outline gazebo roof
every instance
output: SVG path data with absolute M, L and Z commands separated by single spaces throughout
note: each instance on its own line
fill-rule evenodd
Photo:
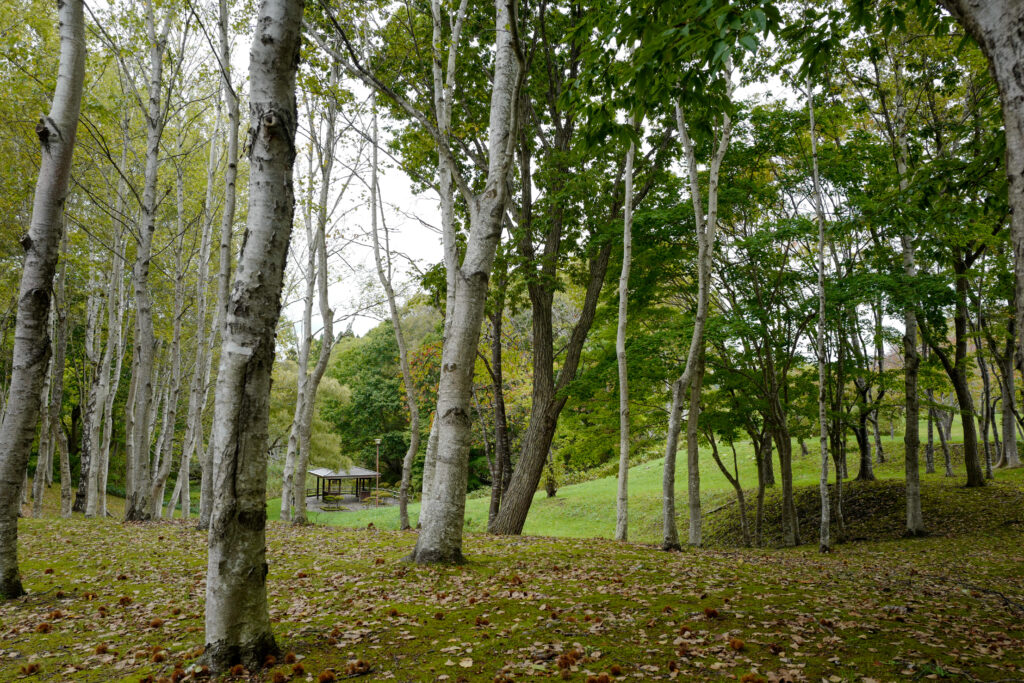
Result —
M 379 476 L 378 472 L 355 466 L 347 470 L 339 470 L 335 471 L 324 468 L 310 469 L 308 473 L 323 479 L 351 479 L 374 478 Z

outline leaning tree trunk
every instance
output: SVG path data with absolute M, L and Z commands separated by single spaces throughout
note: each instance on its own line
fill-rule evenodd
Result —
M 328 270 L 326 242 L 327 226 L 329 215 L 328 200 L 336 146 L 335 125 L 337 102 L 332 95 L 326 111 L 327 125 L 323 146 L 317 146 L 320 177 L 319 197 L 316 207 L 316 230 L 307 229 L 307 239 L 312 235 L 310 267 L 314 272 L 318 296 L 319 312 L 323 328 L 318 358 L 315 366 L 304 382 L 305 397 L 302 401 L 302 412 L 299 418 L 298 455 L 293 472 L 291 521 L 296 524 L 307 523 L 305 487 L 311 448 L 311 431 L 317 390 L 326 370 L 335 340 L 333 329 L 333 312 L 329 306 L 327 274 Z M 307 335 L 304 340 L 306 360 L 300 372 L 306 372 L 312 340 L 311 331 L 307 326 L 304 331 Z M 340 75 L 336 64 L 332 68 L 331 79 L 332 91 Z M 339 197 L 344 195 L 346 184 L 340 192 Z
M 219 0 L 219 65 L 221 74 L 222 88 L 228 116 L 226 172 L 224 179 L 224 204 L 221 217 L 219 241 L 219 261 L 217 311 L 215 332 L 223 337 L 230 294 L 230 280 L 232 265 L 232 240 L 236 201 L 236 187 L 238 156 L 238 133 L 240 121 L 239 100 L 231 79 L 231 50 L 228 33 L 230 19 L 227 0 Z M 210 446 L 201 453 L 200 507 L 198 525 L 200 529 L 208 529 L 213 506 L 213 483 L 214 479 L 212 438 Z
M 825 217 L 819 177 L 813 94 L 809 76 L 807 90 L 812 158 L 812 173 L 814 192 L 814 205 L 818 229 L 817 279 L 818 309 L 818 320 L 816 346 L 818 361 L 818 402 L 820 465 L 819 489 L 821 517 L 819 535 L 819 552 L 827 552 L 831 550 L 830 529 L 830 505 L 828 487 L 828 465 L 829 461 L 826 384 L 827 379 L 826 372 L 825 343 L 826 327 L 825 262 Z
M 371 176 L 371 232 L 377 275 L 387 299 L 390 316 L 399 352 L 399 358 L 407 404 L 410 414 L 410 441 L 403 460 L 401 481 L 399 492 L 399 513 L 400 529 L 405 530 L 410 528 L 408 512 L 407 508 L 413 463 L 419 447 L 420 433 L 419 423 L 420 419 L 417 394 L 408 358 L 408 350 L 392 284 L 391 263 L 388 235 L 385 225 L 384 235 L 385 241 L 384 253 L 382 256 L 377 220 L 379 208 L 383 218 L 383 203 L 378 191 L 378 134 L 376 109 L 374 109 L 372 125 Z
M 623 231 L 623 254 L 618 289 L 618 310 L 616 344 L 616 354 L 618 373 L 619 405 L 619 461 L 615 536 L 615 540 L 622 541 L 628 540 L 628 478 L 630 447 L 629 399 L 626 342 L 628 291 L 632 249 L 633 199 L 633 171 L 636 149 L 635 143 L 631 142 L 626 156 L 625 173 L 625 197 Z M 634 114 L 631 122 L 634 128 L 637 126 L 637 118 Z
M 50 343 L 46 329 L 59 246 L 63 230 L 62 216 L 69 180 L 85 72 L 85 44 L 82 0 L 64 0 L 58 4 L 60 56 L 56 85 L 49 115 L 41 118 L 36 127 L 42 151 L 29 232 L 22 239 L 25 256 L 20 283 L 10 384 L 0 431 L 0 599 L 18 597 L 24 593 L 17 561 L 17 526 L 23 482 L 39 417 L 40 393 L 49 361 Z
M 447 41 L 443 40 L 442 17 L 440 0 L 431 0 L 432 34 L 432 59 L 431 63 L 434 111 L 438 135 L 448 139 L 452 116 L 452 105 L 456 82 L 456 67 L 462 27 L 467 11 L 467 0 L 462 0 L 454 18 L 450 23 L 451 33 Z M 446 298 L 443 339 L 447 340 L 450 335 L 456 297 L 459 259 L 455 228 L 455 162 L 438 146 L 438 188 L 439 192 L 443 249 L 446 278 Z M 423 465 L 421 506 L 419 518 L 420 526 L 431 517 L 430 506 L 440 425 L 436 413 L 429 434 Z M 446 69 L 442 66 L 441 47 L 446 41 L 448 45 Z
M 520 67 L 511 29 L 513 4 L 496 0 L 495 63 L 490 107 L 488 169 L 483 193 L 469 199 L 470 230 L 463 262 L 456 270 L 456 297 L 452 310 L 451 327 L 443 348 L 437 407 L 438 432 L 436 453 L 431 485 L 424 488 L 424 500 L 428 502 L 429 516 L 422 520 L 422 529 L 410 559 L 419 563 L 458 562 L 463 561 L 462 540 L 471 430 L 470 410 L 473 369 L 486 298 L 487 285 L 499 238 L 507 197 L 508 176 L 512 164 L 516 126 L 515 115 Z
M 697 268 L 698 284 L 697 307 L 688 351 L 682 374 L 673 384 L 663 477 L 663 547 L 667 551 L 678 547 L 678 533 L 675 527 L 674 502 L 670 505 L 669 498 L 674 498 L 675 454 L 678 447 L 678 433 L 681 423 L 682 401 L 691 387 L 704 346 L 704 329 L 708 315 L 708 306 L 717 229 L 719 170 L 730 140 L 732 122 L 728 114 L 723 114 L 720 136 L 709 166 L 707 215 L 703 209 L 696 156 L 681 104 L 676 101 L 675 106 L 677 132 L 686 157 L 698 247 Z M 699 469 L 689 460 L 697 458 L 688 445 L 688 503 L 690 511 L 688 543 L 699 546 L 701 538 L 701 525 L 699 487 Z M 731 62 L 727 66 L 727 97 L 732 95 Z
M 224 327 L 216 392 L 213 437 L 213 508 L 209 527 L 204 660 L 217 672 L 239 663 L 255 668 L 262 665 L 266 656 L 277 651 L 270 623 L 266 586 L 266 486 L 270 384 L 284 270 L 294 214 L 293 170 L 297 121 L 295 81 L 299 58 L 303 4 L 302 0 L 262 0 L 250 52 L 250 181 L 248 223 Z
M 681 104 L 676 101 L 675 106 L 677 132 L 686 157 L 698 247 L 697 268 L 698 284 L 697 307 L 688 351 L 682 375 L 672 384 L 673 400 L 669 415 L 670 432 L 666 441 L 666 466 L 663 472 L 663 549 L 669 550 L 674 547 L 672 540 L 679 536 L 675 527 L 674 510 L 667 509 L 667 498 L 674 495 L 674 470 L 667 467 L 669 461 L 668 450 L 673 449 L 672 464 L 679 440 L 671 435 L 671 425 L 675 424 L 678 432 L 683 399 L 691 389 L 704 347 L 704 329 L 707 321 L 714 249 L 717 231 L 718 199 L 718 187 L 720 167 L 730 141 L 732 122 L 728 114 L 722 116 L 720 135 L 709 166 L 707 194 L 708 199 L 706 216 L 701 200 L 700 182 L 695 150 Z M 688 543 L 699 546 L 701 538 L 699 471 L 696 465 L 697 451 L 692 452 L 689 443 L 691 431 L 688 427 L 688 504 L 690 511 Z M 731 62 L 727 62 L 727 97 L 731 97 L 733 88 L 731 70 Z M 696 424 L 693 432 L 696 439 Z

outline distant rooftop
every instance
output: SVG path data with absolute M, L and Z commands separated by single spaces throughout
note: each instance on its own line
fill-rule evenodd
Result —
M 323 479 L 347 479 L 374 478 L 379 476 L 379 473 L 368 469 L 355 466 L 347 470 L 330 470 L 326 468 L 318 468 L 310 470 L 308 473 Z

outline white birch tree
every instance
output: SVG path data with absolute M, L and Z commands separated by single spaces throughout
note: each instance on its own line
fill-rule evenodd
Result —
M 618 288 L 618 303 L 616 345 L 619 397 L 619 467 L 618 471 L 615 540 L 628 541 L 628 479 L 630 448 L 630 432 L 629 399 L 626 341 L 628 306 L 629 276 L 632 256 L 633 192 L 636 143 L 631 139 L 626 158 L 624 176 L 625 196 L 623 217 L 623 253 Z M 634 132 L 637 125 L 637 117 L 633 115 L 630 122 Z
M 63 230 L 62 216 L 67 195 L 85 73 L 85 44 L 83 6 L 82 0 L 62 0 L 58 5 L 60 56 L 56 85 L 49 114 L 40 118 L 36 128 L 42 151 L 29 231 L 22 240 L 25 256 L 19 290 L 11 380 L 0 430 L 0 598 L 9 599 L 24 594 L 17 559 L 18 544 L 17 525 L 23 482 L 39 417 L 40 393 L 50 354 L 50 344 L 46 330 L 59 247 Z
M 294 212 L 293 170 L 298 113 L 294 96 L 301 39 L 303 4 L 302 0 L 263 0 L 259 6 L 250 53 L 250 166 L 248 222 L 226 316 L 216 388 L 213 439 L 213 507 L 209 527 L 204 660 L 217 672 L 238 663 L 260 667 L 266 655 L 278 651 L 270 624 L 266 584 L 266 486 L 270 381 L 285 265 Z

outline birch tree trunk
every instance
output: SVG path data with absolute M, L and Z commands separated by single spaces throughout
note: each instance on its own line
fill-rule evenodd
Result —
M 166 483 L 172 468 L 174 451 L 173 446 L 174 436 L 181 390 L 181 342 L 185 289 L 183 259 L 185 230 L 184 221 L 184 180 L 182 167 L 178 165 L 176 172 L 176 183 L 177 233 L 180 239 L 175 250 L 172 337 L 170 352 L 171 375 L 165 404 L 160 435 L 161 445 L 158 452 L 161 454 L 151 482 L 149 496 L 152 506 L 151 515 L 159 520 L 163 507 L 163 500 Z M 179 136 L 177 148 L 180 156 L 182 152 L 182 141 Z M 183 447 L 181 458 L 186 459 L 185 452 Z
M 698 247 L 697 267 L 698 283 L 697 308 L 688 352 L 682 375 L 673 383 L 672 392 L 673 399 L 669 417 L 669 431 L 666 441 L 666 456 L 663 474 L 663 550 L 678 549 L 678 533 L 675 527 L 674 502 L 670 511 L 668 501 L 674 498 L 675 454 L 678 449 L 678 434 L 681 427 L 682 402 L 693 379 L 699 356 L 704 346 L 704 329 L 707 321 L 714 249 L 717 231 L 718 195 L 718 183 L 721 164 L 729 144 L 732 122 L 728 114 L 723 114 L 717 144 L 708 169 L 708 208 L 705 216 L 701 198 L 699 173 L 694 146 L 690 137 L 682 106 L 677 101 L 675 106 L 677 130 L 686 157 L 690 186 L 690 192 L 694 210 Z M 698 545 L 701 538 L 701 516 L 690 517 L 688 544 Z M 688 486 L 690 511 L 700 509 L 699 480 Z M 731 64 L 730 60 L 726 66 L 728 74 L 727 97 L 732 96 Z M 691 469 L 697 477 L 699 470 L 695 467 Z M 688 444 L 688 461 L 691 448 Z
M 94 454 L 93 443 L 93 428 L 97 421 L 96 416 L 102 407 L 98 405 L 99 373 L 100 360 L 99 351 L 101 336 L 100 317 L 102 313 L 101 294 L 97 292 L 98 284 L 95 273 L 90 276 L 89 291 L 87 302 L 87 319 L 84 343 L 85 362 L 88 389 L 82 419 L 82 433 L 80 455 L 79 480 L 72 511 L 85 513 L 89 491 L 90 476 Z
M 483 191 L 478 195 L 465 197 L 469 206 L 470 230 L 463 262 L 455 271 L 455 296 L 450 318 L 450 330 L 444 344 L 437 404 L 438 436 L 432 481 L 423 494 L 429 511 L 410 559 L 419 563 L 463 562 L 462 540 L 471 430 L 470 408 L 473 370 L 486 299 L 487 284 L 500 237 L 508 190 L 509 173 L 513 162 L 517 123 L 515 116 L 518 98 L 520 63 L 514 39 L 515 3 L 495 0 L 495 58 L 489 122 L 488 170 Z M 463 181 L 464 195 L 469 195 L 467 184 Z M 451 170 L 453 161 L 449 158 L 447 163 Z
M 46 331 L 54 275 L 63 228 L 62 216 L 67 193 L 84 80 L 85 54 L 83 4 L 82 0 L 64 0 L 58 7 L 60 54 L 56 85 L 49 115 L 41 118 L 36 127 L 42 151 L 29 232 L 21 240 L 25 253 L 19 291 L 11 376 L 0 433 L 0 600 L 24 595 L 17 561 L 17 521 L 23 484 L 39 417 L 40 393 L 50 354 L 50 342 Z
M 615 540 L 622 541 L 628 540 L 628 480 L 630 445 L 629 397 L 626 346 L 626 334 L 629 278 L 632 249 L 633 197 L 633 172 L 636 149 L 635 143 L 631 141 L 626 158 L 624 181 L 625 185 L 625 197 L 623 231 L 623 254 L 618 289 L 618 308 L 616 346 L 616 355 L 618 371 L 619 405 L 619 464 L 618 477 Z M 633 114 L 631 124 L 635 131 L 637 125 L 637 116 Z
M 136 383 L 134 404 L 128 408 L 134 412 L 133 431 L 127 436 L 132 442 L 132 475 L 126 482 L 125 520 L 130 521 L 148 520 L 152 515 L 152 505 L 150 495 L 150 458 L 151 424 L 147 417 L 151 411 L 154 393 L 153 380 L 155 339 L 149 281 L 149 274 L 157 206 L 157 185 L 160 160 L 159 151 L 164 125 L 165 110 L 161 104 L 163 81 L 163 58 L 170 26 L 170 14 L 166 15 L 158 33 L 152 0 L 148 0 L 146 7 L 146 21 L 149 44 L 149 69 L 146 156 L 138 241 L 132 279 L 136 314 L 133 356 L 134 365 L 133 378 Z
M 239 99 L 232 83 L 231 72 L 231 56 L 228 32 L 230 17 L 227 0 L 219 0 L 219 66 L 221 74 L 222 88 L 228 116 L 227 139 L 227 156 L 224 183 L 224 204 L 221 217 L 219 241 L 219 262 L 216 334 L 223 336 L 227 320 L 232 262 L 232 239 L 236 201 L 236 187 L 238 156 L 238 133 L 240 122 Z M 202 473 L 201 477 L 200 508 L 198 528 L 208 529 L 213 506 L 214 458 L 211 433 L 210 445 L 201 456 Z
M 387 229 L 384 230 L 385 250 L 382 256 L 377 220 L 378 202 L 383 218 L 383 202 L 379 196 L 378 181 L 378 140 L 377 113 L 375 107 L 373 111 L 371 162 L 371 230 L 375 262 L 378 278 L 387 298 L 390 315 L 399 352 L 399 358 L 407 404 L 410 414 L 410 441 L 403 461 L 401 482 L 399 492 L 399 513 L 400 529 L 405 530 L 410 528 L 407 506 L 413 464 L 419 447 L 420 431 L 419 426 L 420 420 L 418 400 L 408 358 L 408 350 L 396 301 L 396 297 L 392 283 L 390 252 Z
M 825 553 L 831 550 L 830 527 L 830 506 L 828 486 L 829 457 L 826 386 L 827 380 L 825 350 L 826 323 L 825 264 L 825 217 L 818 168 L 817 139 L 812 86 L 808 77 L 807 91 L 812 159 L 812 173 L 814 192 L 814 206 L 818 227 L 817 282 L 818 292 L 818 321 L 816 342 L 818 361 L 818 400 L 820 471 L 819 487 L 821 516 L 819 536 L 819 551 Z
M 220 365 L 217 380 L 213 442 L 214 500 L 209 530 L 204 660 L 217 672 L 240 662 L 251 668 L 262 665 L 266 655 L 278 651 L 270 625 L 266 585 L 266 481 L 270 380 L 283 277 L 294 212 L 293 171 L 297 122 L 295 83 L 301 40 L 302 0 L 263 0 L 259 7 L 250 54 L 250 181 L 248 223 L 223 331 Z
M 189 518 L 191 501 L 189 478 L 191 461 L 195 457 L 202 458 L 203 425 L 202 418 L 207 401 L 213 337 L 216 333 L 214 326 L 210 326 L 210 342 L 206 342 L 208 310 L 207 292 L 211 254 L 214 216 L 214 191 L 219 152 L 219 139 L 221 128 L 220 98 L 218 98 L 216 109 L 216 125 L 210 144 L 206 178 L 206 192 L 203 208 L 203 218 L 195 293 L 195 328 L 195 358 L 189 388 L 189 399 L 185 433 L 174 494 L 169 502 L 166 517 L 171 518 L 175 504 L 180 504 L 180 518 Z
M 122 320 L 126 306 L 123 272 L 124 262 L 124 224 L 119 221 L 113 236 L 110 276 L 107 291 L 107 339 L 99 371 L 99 382 L 97 388 L 97 402 L 96 421 L 92 429 L 94 461 L 89 473 L 89 489 L 85 513 L 87 517 L 106 516 L 106 491 L 113 426 L 113 406 L 120 380 L 125 341 L 122 337 Z M 122 125 L 122 150 L 120 168 L 126 168 L 128 161 L 130 120 L 126 113 Z M 122 176 L 117 184 L 116 207 L 117 216 L 124 215 L 125 197 L 128 185 Z M 112 366 L 115 372 L 111 378 Z
M 327 125 L 323 142 L 315 144 L 320 178 L 319 196 L 316 206 L 316 221 L 315 232 L 307 222 L 307 236 L 310 252 L 308 280 L 310 289 L 304 327 L 304 361 L 300 367 L 300 373 L 305 374 L 312 344 L 311 320 L 312 288 L 315 279 L 319 303 L 319 312 L 323 328 L 317 362 L 309 376 L 305 377 L 300 388 L 305 393 L 300 403 L 302 411 L 298 416 L 298 454 L 292 486 L 292 521 L 296 524 L 307 524 L 305 486 L 311 447 L 311 430 L 317 390 L 326 370 L 335 340 L 333 330 L 333 313 L 329 305 L 327 278 L 328 266 L 326 244 L 329 192 L 336 145 L 335 127 L 338 104 L 332 93 L 326 111 Z M 338 65 L 333 65 L 330 84 L 332 92 L 340 77 Z
M 468 0 L 462 0 L 451 24 L 446 65 L 442 66 L 441 47 L 443 41 L 442 20 L 440 0 L 431 0 L 432 32 L 432 71 L 434 106 L 438 135 L 448 138 L 451 124 L 453 96 L 456 84 L 456 67 L 462 27 L 467 11 Z M 457 286 L 458 254 L 454 220 L 455 214 L 455 167 L 450 155 L 438 148 L 438 175 L 443 247 L 446 276 L 446 299 L 443 340 L 447 340 L 451 330 Z M 439 424 L 436 413 L 429 433 L 424 463 L 419 527 L 430 517 L 431 490 L 433 485 L 439 432 Z
M 703 343 L 697 356 L 693 379 L 689 384 L 689 403 L 687 417 L 687 471 L 688 493 L 688 544 L 692 546 L 700 546 L 702 542 L 702 527 L 700 495 L 699 446 L 698 442 L 701 390 L 704 373 L 704 348 Z

